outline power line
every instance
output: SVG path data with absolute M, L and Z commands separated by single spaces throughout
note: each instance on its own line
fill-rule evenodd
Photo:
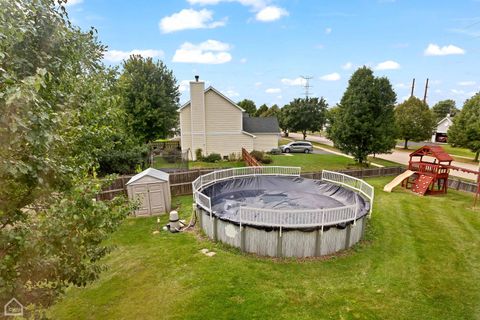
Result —
M 306 98 L 308 98 L 310 94 L 310 88 L 312 88 L 312 86 L 310 84 L 309 80 L 313 78 L 313 76 L 300 76 L 303 80 L 304 78 L 304 93 Z

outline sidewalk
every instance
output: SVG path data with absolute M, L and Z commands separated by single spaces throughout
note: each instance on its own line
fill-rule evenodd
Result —
M 395 150 L 390 154 L 382 154 L 376 155 L 376 157 L 382 159 L 398 163 L 404 165 L 408 165 L 409 159 L 409 153 Z M 450 170 L 450 175 L 462 178 L 477 181 L 477 175 L 454 170 Z M 322 143 L 333 147 L 333 142 L 330 140 L 324 137 L 316 135 L 308 135 L 306 140 Z M 451 165 L 472 170 L 477 171 L 479 170 L 479 167 L 473 164 L 471 164 L 453 161 Z M 304 135 L 296 133 L 290 133 L 288 136 L 296 140 L 302 140 Z

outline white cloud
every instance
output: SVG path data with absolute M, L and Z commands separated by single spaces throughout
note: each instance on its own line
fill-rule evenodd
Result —
M 377 70 L 391 70 L 400 69 L 400 64 L 392 60 L 388 60 L 377 64 L 378 65 L 374 68 Z
M 128 59 L 131 55 L 135 54 L 136 55 L 140 55 L 143 57 L 160 58 L 164 56 L 164 52 L 161 50 L 146 49 L 144 50 L 135 49 L 130 51 L 112 50 L 107 51 L 104 55 L 104 59 L 107 61 L 114 62 L 119 62 L 123 60 Z
M 424 54 L 426 56 L 435 56 L 456 55 L 461 55 L 465 54 L 465 50 L 461 48 L 454 45 L 449 45 L 441 47 L 439 45 L 435 44 L 429 44 L 427 48 L 425 49 Z
M 325 34 L 327 34 L 327 35 L 331 33 L 332 32 L 332 28 L 329 27 L 325 29 Z
M 341 77 L 338 73 L 334 72 L 336 73 L 327 74 L 320 77 L 320 80 L 327 81 L 337 81 L 341 79 Z
M 160 30 L 164 33 L 168 33 L 182 30 L 191 29 L 210 29 L 226 25 L 226 18 L 221 20 L 213 21 L 213 12 L 209 10 L 204 9 L 197 11 L 193 9 L 184 9 L 179 12 L 163 18 L 161 20 L 159 23 Z
M 467 93 L 463 90 L 451 89 L 451 92 L 454 94 L 459 95 L 463 95 Z
M 347 70 L 351 69 L 353 66 L 354 65 L 350 62 L 348 62 L 346 63 L 341 66 L 343 68 L 341 69 Z
M 279 88 L 269 88 L 265 90 L 266 93 L 271 94 L 276 94 L 281 93 L 281 89 Z
M 225 43 L 215 40 L 208 40 L 198 44 L 193 44 L 189 42 L 186 42 L 181 45 L 179 49 L 177 49 L 173 57 L 172 62 L 192 63 L 213 64 L 222 64 L 231 61 L 232 57 L 230 53 L 228 52 L 231 48 L 229 44 Z
M 66 4 L 64 5 L 67 7 L 69 7 L 77 5 L 83 3 L 83 0 L 68 0 Z
M 306 84 L 306 80 L 304 78 L 298 77 L 299 78 L 291 79 L 285 78 L 281 79 L 281 82 L 286 85 L 293 86 L 303 86 Z
M 396 86 L 394 87 L 401 89 L 402 89 L 409 88 L 407 87 L 409 86 L 404 83 L 398 83 L 394 85 Z
M 179 89 L 180 93 L 182 93 L 189 90 L 190 80 L 184 80 L 180 81 L 179 85 Z
M 462 81 L 457 83 L 459 84 L 457 85 L 464 86 L 472 86 L 476 85 L 476 82 L 474 81 Z
M 240 96 L 240 94 L 236 91 L 232 89 L 229 89 L 225 91 L 225 95 L 230 98 L 235 98 Z
M 279 19 L 283 16 L 287 16 L 290 14 L 284 9 L 279 7 L 273 6 L 268 6 L 258 11 L 256 15 L 256 19 L 259 21 L 265 22 L 269 22 L 274 21 Z
M 247 60 L 246 58 L 241 58 L 240 61 L 240 63 L 244 64 L 245 62 L 246 64 Z
M 241 4 L 242 5 L 250 7 L 253 9 L 259 10 L 267 5 L 268 0 L 187 0 L 189 4 L 194 5 L 204 5 L 202 6 L 211 5 L 216 5 L 220 3 L 221 2 L 237 2 Z
M 254 84 L 257 88 L 258 87 L 262 86 L 263 83 L 261 82 L 257 82 Z

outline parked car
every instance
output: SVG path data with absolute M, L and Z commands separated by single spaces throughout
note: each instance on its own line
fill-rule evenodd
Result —
M 304 141 L 294 141 L 284 145 L 280 146 L 281 151 L 285 153 L 296 152 L 306 153 L 310 153 L 313 152 L 313 146 L 310 142 Z

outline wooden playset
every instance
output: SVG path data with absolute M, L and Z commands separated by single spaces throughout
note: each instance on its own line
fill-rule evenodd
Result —
M 477 185 L 478 183 L 476 198 L 477 200 L 480 190 L 480 172 L 464 168 L 451 165 L 454 159 L 439 146 L 424 146 L 410 154 L 408 170 L 398 176 L 384 187 L 384 191 L 390 192 L 396 186 L 400 184 L 404 187 L 411 190 L 419 195 L 447 193 L 449 174 L 450 170 L 457 170 L 477 175 Z

